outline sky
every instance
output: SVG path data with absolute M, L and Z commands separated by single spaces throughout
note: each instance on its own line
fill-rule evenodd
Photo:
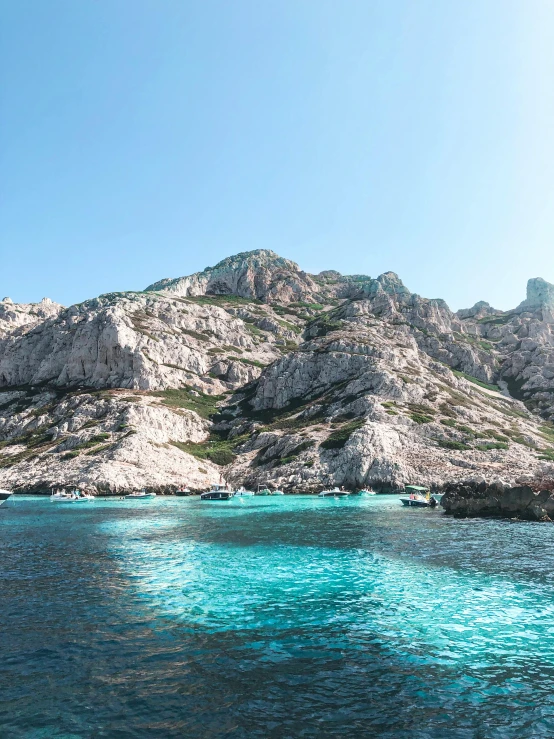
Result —
M 345 274 L 396 271 L 411 290 L 429 298 L 443 297 L 454 310 L 483 300 L 507 310 L 524 299 L 527 278 L 539 276 L 554 283 L 554 3 L 545 0 L 182 0 L 0 0 L 0 294 L 22 303 L 48 297 L 67 305 L 107 292 L 140 289 L 161 278 L 190 274 L 238 252 L 267 247 L 313 273 L 332 268 Z

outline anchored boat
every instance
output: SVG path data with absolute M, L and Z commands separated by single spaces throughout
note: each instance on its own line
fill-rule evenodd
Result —
M 94 501 L 94 496 L 82 492 L 77 489 L 70 493 L 62 491 L 51 492 L 50 501 L 56 503 L 85 503 Z
M 240 497 L 250 497 L 255 495 L 254 491 L 247 490 L 243 487 L 241 487 L 234 492 L 234 495 Z
M 214 484 L 210 490 L 205 492 L 201 494 L 200 499 L 203 500 L 228 500 L 234 497 L 235 493 L 224 484 Z
M 147 492 L 144 490 L 140 491 L 134 492 L 125 496 L 125 500 L 143 500 L 152 499 L 156 497 L 156 493 L 152 492 Z
M 317 497 L 324 498 L 339 498 L 348 497 L 351 493 L 347 491 L 341 490 L 337 487 L 333 488 L 335 489 L 329 490 L 324 490 L 319 493 Z
M 12 492 L 5 490 L 0 489 L 0 505 L 1 505 L 12 496 Z
M 400 499 L 403 506 L 410 507 L 436 507 L 437 502 L 433 496 L 431 496 L 429 489 L 425 487 L 413 485 L 405 486 L 405 492 L 409 493 L 409 497 L 402 498 Z

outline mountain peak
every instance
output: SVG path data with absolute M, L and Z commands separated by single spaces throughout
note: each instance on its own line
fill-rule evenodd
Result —
M 545 307 L 550 308 L 554 308 L 554 285 L 539 277 L 529 279 L 527 285 L 527 299 L 521 303 L 516 310 L 520 312 L 529 310 L 530 311 Z
M 208 294 L 217 295 L 234 295 L 250 299 L 257 299 L 267 302 L 281 301 L 285 303 L 294 301 L 312 299 L 318 290 L 318 286 L 309 275 L 301 271 L 296 263 L 280 256 L 271 250 L 258 249 L 253 251 L 243 252 L 223 259 L 214 266 L 192 275 L 174 279 L 164 279 L 149 286 L 146 291 L 168 291 L 184 296 L 195 296 Z
M 254 269 L 286 269 L 292 271 L 300 272 L 299 266 L 294 262 L 280 256 L 271 250 L 267 249 L 257 249 L 249 251 L 242 252 L 224 259 L 219 262 L 213 267 L 206 268 L 203 272 L 225 271 L 231 269 L 249 268 Z

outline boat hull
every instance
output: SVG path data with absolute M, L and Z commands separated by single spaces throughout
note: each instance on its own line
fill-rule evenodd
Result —
M 212 491 L 201 494 L 200 499 L 203 500 L 208 500 L 212 501 L 217 500 L 221 501 L 224 500 L 229 500 L 234 497 L 234 493 L 229 491 Z
M 431 507 L 431 503 L 427 501 L 408 499 L 410 498 L 401 498 L 401 502 L 403 506 L 410 507 Z
M 9 491 L 4 490 L 0 490 L 0 506 L 4 504 L 12 495 L 13 494 Z

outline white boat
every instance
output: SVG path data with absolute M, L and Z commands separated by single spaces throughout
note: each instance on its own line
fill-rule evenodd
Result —
M 284 495 L 284 492 L 280 490 L 275 490 L 270 493 L 270 494 L 275 496 Z
M 11 492 L 6 490 L 0 489 L 0 506 L 7 500 L 11 497 L 12 493 Z
M 406 507 L 416 507 L 420 508 L 429 507 L 433 508 L 437 506 L 437 501 L 434 496 L 431 495 L 429 489 L 425 487 L 413 485 L 405 485 L 405 493 L 409 493 L 409 497 L 400 498 L 402 505 Z
M 235 492 L 233 491 L 224 484 L 213 484 L 211 489 L 201 494 L 200 499 L 203 500 L 228 500 L 235 496 Z
M 319 493 L 317 497 L 324 498 L 341 498 L 349 496 L 351 492 L 341 490 L 337 487 L 333 488 L 335 489 L 329 490 L 324 490 Z
M 408 507 L 432 507 L 437 505 L 436 501 L 432 498 L 428 499 L 421 495 L 417 495 L 413 494 L 408 498 L 402 498 L 400 499 L 403 506 Z M 433 500 L 433 503 L 430 501 Z
M 376 492 L 370 489 L 363 489 L 358 492 L 358 495 L 364 495 L 362 496 L 368 495 L 372 495 L 370 496 L 376 495 Z
M 134 492 L 125 496 L 125 500 L 143 500 L 152 499 L 156 497 L 156 493 L 152 492 L 147 492 L 144 490 L 140 491 Z
M 248 490 L 246 490 L 243 486 L 235 491 L 234 495 L 240 497 L 247 497 L 254 496 L 256 492 Z
M 260 486 L 258 486 L 258 491 L 257 489 L 256 495 L 264 496 L 268 496 L 271 495 L 271 491 L 266 487 L 267 488 L 260 489 Z
M 76 490 L 70 493 L 63 491 L 58 491 L 51 494 L 50 499 L 51 502 L 60 503 L 85 503 L 94 501 L 94 496 Z

